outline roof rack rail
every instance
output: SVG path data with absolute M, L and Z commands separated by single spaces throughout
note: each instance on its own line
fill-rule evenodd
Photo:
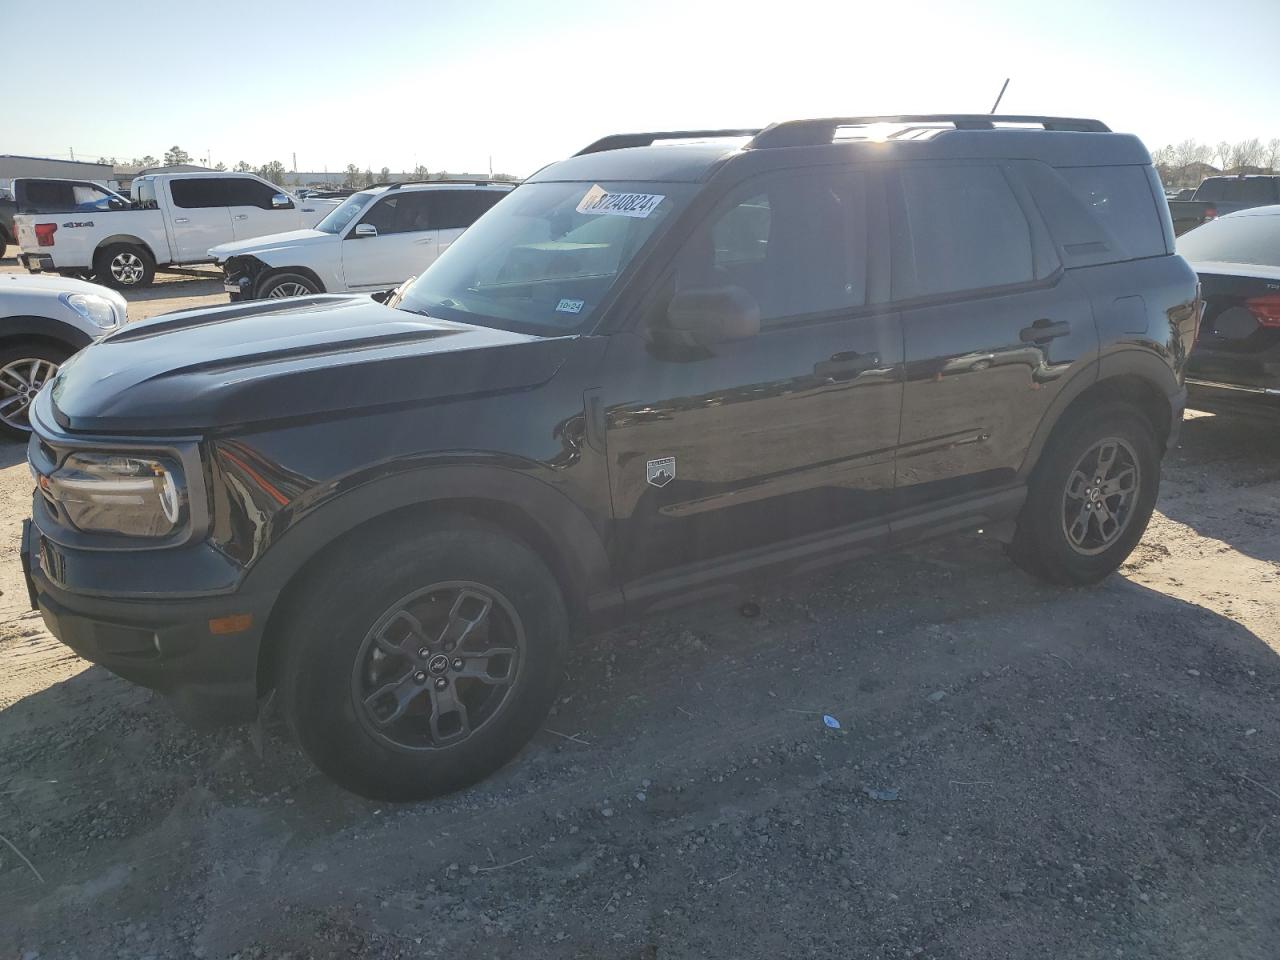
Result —
M 674 140 L 742 137 L 754 137 L 762 132 L 760 128 L 744 129 L 692 130 L 617 134 L 606 136 L 590 144 L 574 155 L 579 156 L 600 152 L 631 147 L 648 146 L 659 140 Z
M 1017 115 L 961 114 L 917 115 L 845 117 L 787 121 L 770 125 L 753 138 L 747 146 L 754 149 L 779 147 L 820 145 L 832 142 L 838 128 L 882 123 L 925 124 L 952 123 L 956 130 L 996 130 L 996 124 L 1038 124 L 1046 131 L 1111 132 L 1109 127 L 1096 119 Z
M 497 185 L 510 184 L 514 185 L 520 181 L 513 181 L 481 178 L 477 179 L 441 178 L 443 179 L 430 178 L 401 181 L 389 181 L 372 183 L 362 189 L 371 189 L 379 187 L 385 187 L 389 189 L 394 189 L 406 185 L 429 184 Z

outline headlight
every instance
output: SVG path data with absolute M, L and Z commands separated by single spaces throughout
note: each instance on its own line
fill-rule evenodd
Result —
M 93 294 L 64 294 L 59 295 L 62 302 L 86 320 L 103 329 L 111 329 L 120 324 L 122 318 L 118 314 L 116 306 L 109 299 Z
M 188 496 L 181 465 L 165 457 L 83 452 L 70 454 L 55 471 L 38 479 L 41 492 L 76 530 L 92 533 L 108 533 L 141 538 L 161 538 L 169 536 L 186 524 L 188 516 Z

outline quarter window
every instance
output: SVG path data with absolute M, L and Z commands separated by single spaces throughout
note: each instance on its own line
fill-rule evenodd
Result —
M 1058 167 L 1059 172 L 1071 187 L 1072 191 L 1097 221 L 1113 238 L 1120 258 L 1136 258 L 1163 255 L 1166 251 L 1161 219 L 1145 168 L 1140 166 Z
M 1002 171 L 995 166 L 904 166 L 899 173 L 902 190 L 902 211 L 893 218 L 896 233 L 893 263 L 893 297 L 898 300 L 1026 283 L 1035 279 L 1030 225 Z

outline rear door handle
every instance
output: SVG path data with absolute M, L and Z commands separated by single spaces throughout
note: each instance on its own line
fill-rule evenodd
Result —
M 248 220 L 248 215 L 246 214 L 233 215 L 233 220 L 239 221 Z
M 1020 338 L 1022 342 L 1031 343 L 1042 343 L 1057 338 L 1069 335 L 1072 330 L 1068 321 L 1052 321 L 1046 318 L 1042 318 L 1020 331 Z
M 815 364 L 814 371 L 816 375 L 834 381 L 851 379 L 862 373 L 879 368 L 881 362 L 879 353 L 862 353 L 854 351 L 838 352 L 827 360 Z
M 182 217 L 180 218 L 175 218 L 174 223 L 177 224 L 184 224 L 189 223 L 189 218 Z

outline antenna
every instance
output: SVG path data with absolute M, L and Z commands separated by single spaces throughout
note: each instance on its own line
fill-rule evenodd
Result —
M 989 112 L 994 115 L 1002 99 L 1010 81 L 1010 79 L 1006 77 L 994 104 Z

